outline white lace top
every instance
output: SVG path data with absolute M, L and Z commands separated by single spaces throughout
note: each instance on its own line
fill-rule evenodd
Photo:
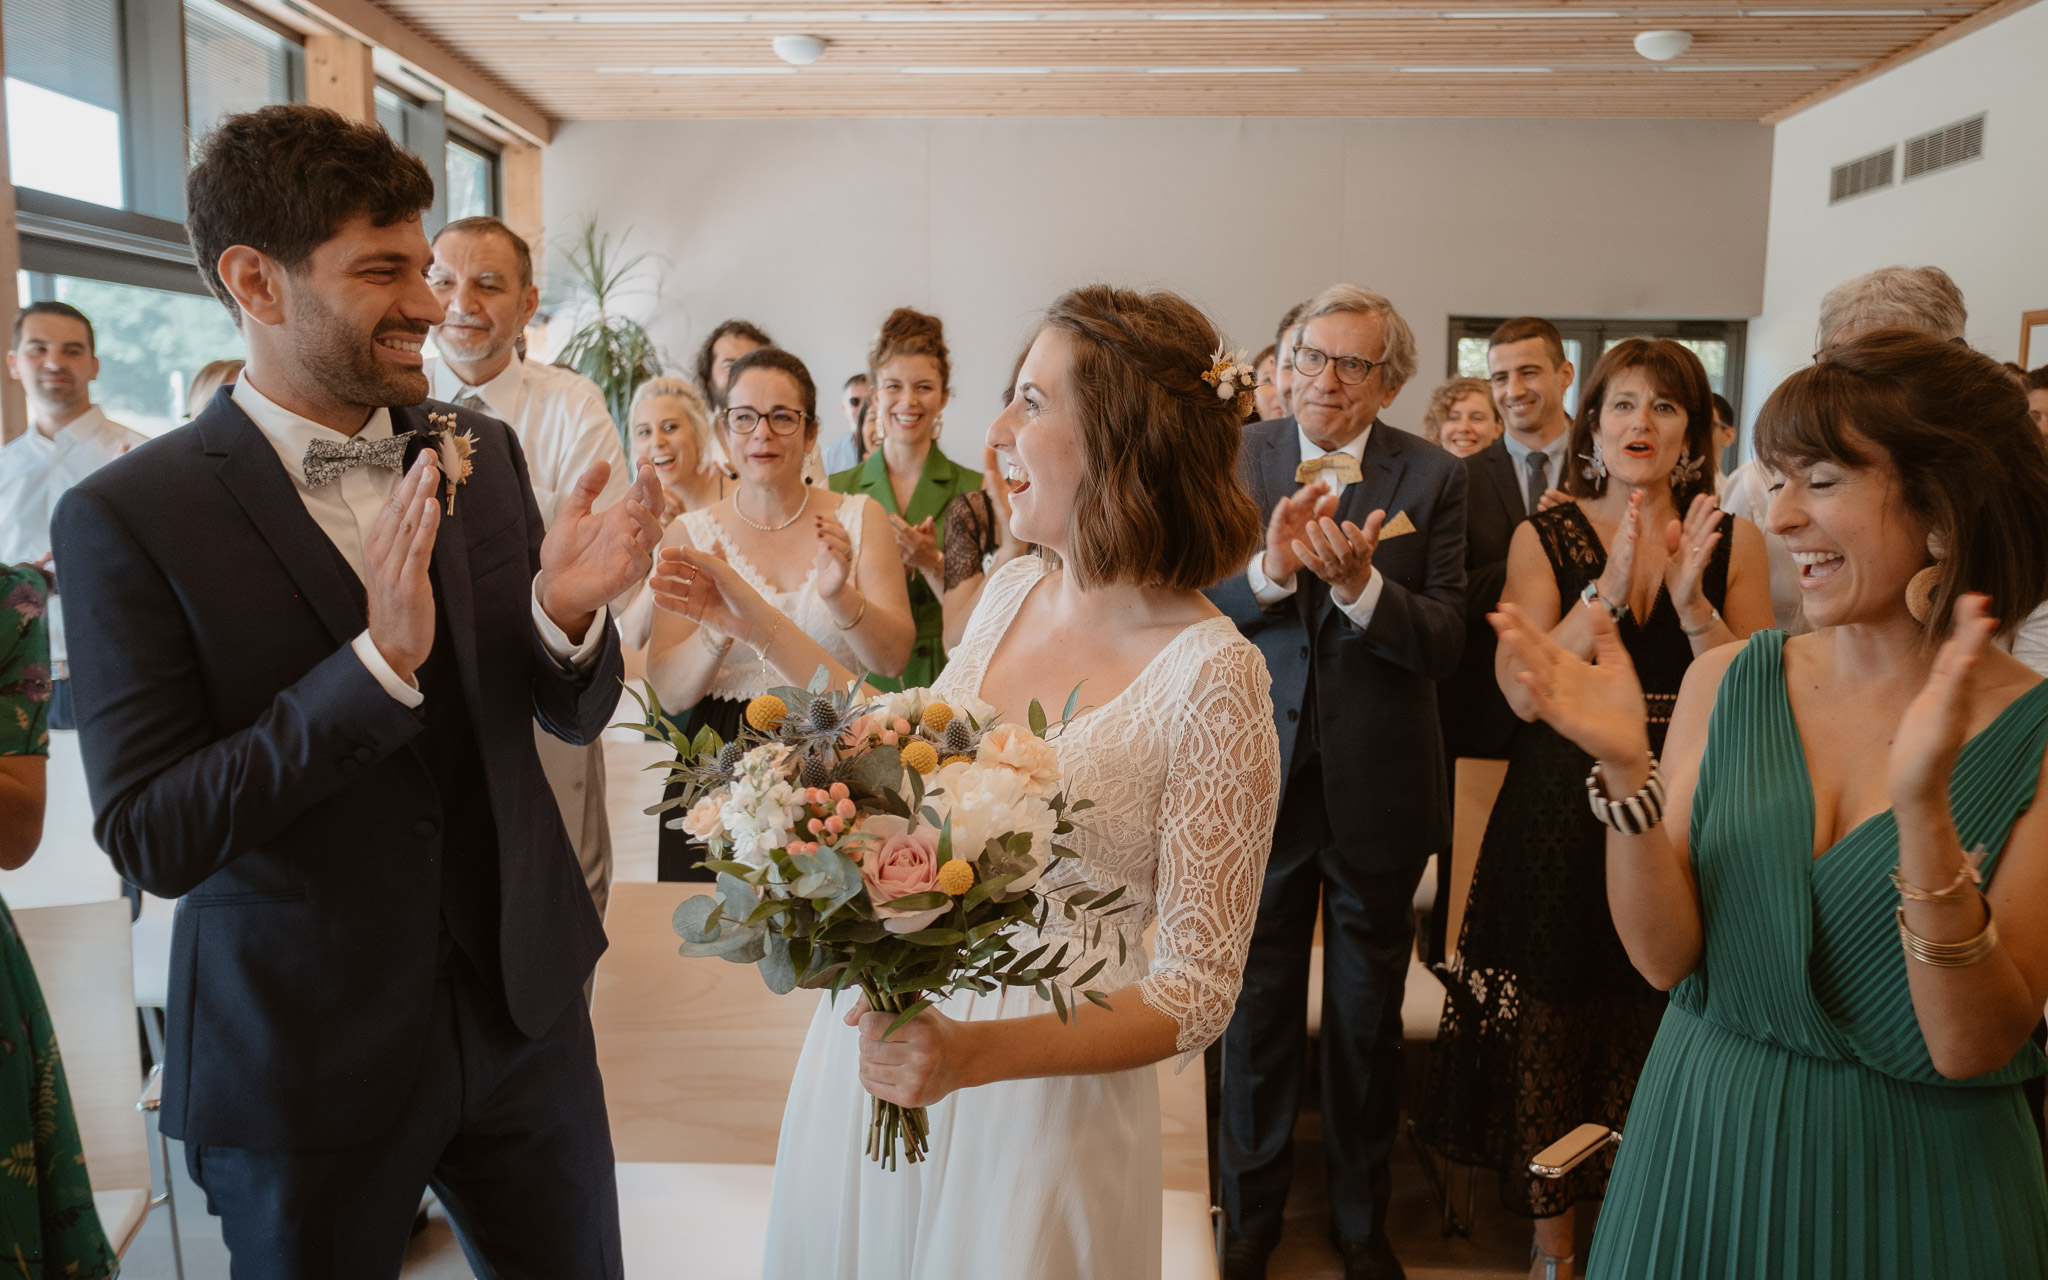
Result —
M 840 630 L 816 589 L 816 569 L 811 570 L 796 590 L 778 592 L 746 557 L 734 547 L 716 516 L 707 509 L 684 513 L 671 524 L 665 542 L 682 542 L 704 551 L 721 544 L 730 565 L 773 606 L 847 668 L 857 673 L 865 668 L 844 631 Z M 743 643 L 734 645 L 726 654 L 705 696 L 744 701 L 787 682 Z M 873 501 L 862 494 L 835 495 L 814 488 L 814 497 L 839 498 L 836 515 L 850 536 L 856 565 L 859 559 L 866 504 Z
M 1134 909 L 1112 919 L 1130 941 L 1128 959 L 1120 966 L 1114 929 L 1104 927 L 1102 945 L 1089 954 L 1081 926 L 1054 915 L 1043 936 L 1083 952 L 1069 972 L 1077 976 L 1100 958 L 1108 962 L 1091 986 L 1108 992 L 1136 981 L 1143 1000 L 1178 1023 L 1177 1048 L 1186 1058 L 1217 1038 L 1229 1022 L 1239 993 L 1274 828 L 1282 778 L 1268 672 L 1261 653 L 1223 616 L 1192 624 L 1166 645 L 1123 692 L 1103 705 L 1084 712 L 1053 740 L 1071 794 L 1093 800 L 1096 806 L 1075 816 L 1076 829 L 1064 842 L 1080 855 L 1042 888 L 1086 884 L 1099 891 L 1121 886 Z M 1003 566 L 990 578 L 962 641 L 934 687 L 939 694 L 977 693 L 992 655 L 1031 588 L 1048 572 L 1042 559 L 1028 555 Z M 1156 956 L 1148 962 L 1139 937 L 1157 918 Z M 1021 708 L 997 708 L 1005 720 L 1021 720 Z

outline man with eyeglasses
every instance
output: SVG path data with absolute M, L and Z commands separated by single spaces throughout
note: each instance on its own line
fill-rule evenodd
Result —
M 448 313 L 433 331 L 438 355 L 424 361 L 432 397 L 491 415 L 508 424 L 519 441 L 544 527 L 553 524 L 563 502 L 593 463 L 606 460 L 612 469 L 596 505 L 605 509 L 623 497 L 631 478 L 621 441 L 599 387 L 587 377 L 569 369 L 524 359 L 515 344 L 537 311 L 539 300 L 528 243 L 499 218 L 479 215 L 449 223 L 434 235 L 427 284 Z M 536 726 L 533 730 L 537 751 L 600 919 L 607 907 L 613 860 L 601 740 L 575 746 Z
M 1426 858 L 1449 845 L 1449 802 L 1436 705 L 1436 682 L 1454 670 L 1462 647 L 1466 479 L 1461 460 L 1377 419 L 1415 370 L 1414 339 L 1385 297 L 1356 286 L 1339 284 L 1311 301 L 1294 331 L 1292 416 L 1246 427 L 1240 474 L 1268 517 L 1266 543 L 1239 576 L 1210 593 L 1267 658 L 1283 760 L 1282 802 L 1240 999 L 1224 1039 L 1219 1151 L 1226 1210 L 1226 1280 L 1260 1280 L 1281 1230 L 1291 1173 L 1291 1142 L 1302 1086 L 1311 944 L 1319 911 L 1325 927 L 1319 1069 L 1332 1232 L 1348 1280 L 1391 1280 L 1404 1274 L 1387 1240 L 1390 1170 L 1401 1087 L 1401 1005 L 1413 935 L 1413 898 Z

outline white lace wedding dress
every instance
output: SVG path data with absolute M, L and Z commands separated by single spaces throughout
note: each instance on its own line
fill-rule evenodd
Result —
M 858 1079 L 858 1032 L 841 1021 L 860 993 L 820 1000 L 792 1085 L 778 1148 L 765 1275 L 770 1280 L 1154 1280 L 1161 1270 L 1162 1163 L 1156 1070 L 1007 1081 L 957 1092 L 930 1108 L 929 1158 L 887 1172 L 863 1153 L 871 1104 Z M 1132 944 L 1124 964 L 1107 929 L 1100 950 L 1073 961 L 1077 974 L 1102 957 L 1109 963 L 1092 986 L 1109 993 L 1135 983 L 1140 999 L 1178 1022 L 1181 1066 L 1224 1031 L 1237 998 L 1270 845 L 1281 780 L 1265 661 L 1227 618 L 1193 624 L 1167 645 L 1123 693 L 1081 716 L 1054 741 L 1071 793 L 1095 800 L 1068 841 L 1080 856 L 1060 874 L 1102 890 L 1121 885 L 1135 908 L 1120 918 Z M 1044 568 L 1038 557 L 1024 557 L 994 573 L 937 692 L 977 692 L 989 659 Z M 1030 990 L 1010 989 L 948 1000 L 942 1012 L 964 1022 L 1051 1012 Z M 1087 951 L 1075 925 L 1055 918 L 1045 937 Z M 1148 959 L 1138 937 L 1157 919 L 1156 954 Z M 1022 708 L 1000 708 L 1006 719 L 1020 720 Z

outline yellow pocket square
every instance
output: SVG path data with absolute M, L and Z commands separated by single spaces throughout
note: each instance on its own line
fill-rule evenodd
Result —
M 1381 541 L 1417 532 L 1416 526 L 1404 510 L 1397 513 L 1383 524 L 1379 536 Z

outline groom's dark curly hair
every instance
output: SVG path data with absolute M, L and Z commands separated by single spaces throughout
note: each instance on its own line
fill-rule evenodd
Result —
M 433 204 L 434 183 L 425 166 L 375 125 L 354 122 L 329 109 L 301 104 L 272 106 L 228 117 L 201 141 L 199 158 L 187 179 L 187 228 L 201 274 L 211 292 L 239 317 L 239 309 L 219 276 L 218 263 L 223 252 L 236 244 L 256 248 L 294 273 L 303 269 L 316 249 L 356 215 L 365 214 L 380 228 L 418 216 Z

